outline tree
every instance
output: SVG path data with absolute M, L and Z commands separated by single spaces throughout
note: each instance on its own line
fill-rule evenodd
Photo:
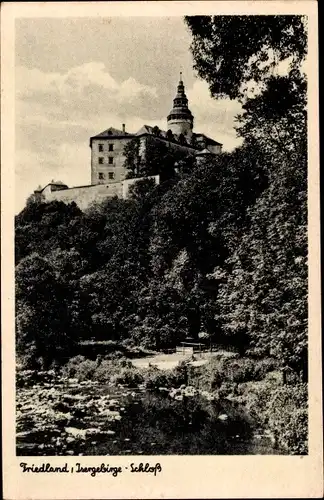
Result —
M 302 64 L 307 52 L 306 17 L 277 15 L 279 16 L 197 16 L 184 18 L 193 35 L 191 48 L 195 62 L 194 66 L 199 76 L 207 81 L 213 97 L 227 96 L 231 99 L 238 99 L 244 110 L 238 117 L 237 131 L 246 140 L 258 140 L 265 149 L 284 150 L 290 152 L 306 134 L 306 78 L 302 70 Z M 288 69 L 285 75 L 281 74 L 280 65 L 284 61 Z
M 238 126 L 237 128 L 239 135 L 247 141 L 258 141 L 265 151 L 271 154 L 284 154 L 289 159 L 294 151 L 299 145 L 301 141 L 305 141 L 307 134 L 307 127 L 306 96 L 307 88 L 305 79 L 297 70 L 293 70 L 286 76 L 269 77 L 263 93 L 252 99 L 248 99 L 242 107 L 243 112 L 238 118 Z
M 71 318 L 72 310 L 72 295 L 69 286 L 55 271 L 52 265 L 45 259 L 36 254 L 32 254 L 21 261 L 16 268 L 16 317 L 17 353 L 22 356 L 27 366 L 33 367 L 37 364 L 43 368 L 48 368 L 54 360 L 61 363 L 72 354 L 76 341 L 73 337 L 73 331 Z
M 244 350 L 249 346 L 255 351 L 276 356 L 284 369 L 289 367 L 302 375 L 303 380 L 307 381 L 307 151 L 306 78 L 301 67 L 307 52 L 307 20 L 301 16 L 197 16 L 185 18 L 193 36 L 192 51 L 199 76 L 208 82 L 212 97 L 226 96 L 232 99 L 238 99 L 242 106 L 242 112 L 237 119 L 237 132 L 244 140 L 246 145 L 256 145 L 263 151 L 269 184 L 246 212 L 245 226 L 222 267 L 217 265 L 213 276 L 221 276 L 215 315 L 225 333 Z M 286 72 L 282 72 L 279 67 L 281 62 L 285 62 Z
M 152 271 L 157 280 L 164 279 L 165 275 L 172 268 L 179 253 L 185 252 L 187 257 L 181 267 L 180 277 L 184 291 L 182 303 L 182 312 L 187 316 L 188 334 L 196 337 L 202 325 L 210 330 L 215 329 L 212 310 L 215 306 L 218 285 L 207 278 L 216 264 L 222 265 L 226 259 L 236 247 L 245 226 L 246 208 L 252 204 L 267 185 L 267 181 L 264 171 L 265 158 L 258 149 L 251 146 L 237 150 L 231 154 L 218 155 L 215 161 L 193 169 L 190 174 L 184 177 L 171 189 L 165 193 L 160 202 L 153 210 L 154 226 L 150 247 Z
M 74 223 L 78 223 L 83 214 L 74 202 L 70 204 L 66 204 L 62 202 L 55 201 L 50 203 L 44 203 L 40 202 L 30 203 L 15 217 L 15 242 L 16 262 L 31 253 L 36 252 L 43 255 L 57 247 L 66 249 L 71 247 L 71 234 Z
M 169 129 L 168 130 L 166 134 L 167 140 L 171 142 L 173 142 L 175 140 L 173 132 Z
M 194 59 L 194 67 L 197 71 L 199 76 L 208 82 L 212 97 L 223 95 L 234 99 L 238 98 L 242 100 L 246 97 L 246 91 L 244 85 L 251 81 L 262 83 L 271 73 L 277 63 L 291 58 L 289 67 L 297 69 L 307 54 L 306 18 L 296 15 L 238 16 L 185 16 L 185 21 L 190 29 L 193 37 L 191 48 Z
M 124 150 L 125 161 L 124 164 L 128 171 L 127 178 L 139 177 L 140 160 L 139 151 L 140 143 L 138 138 L 134 138 L 125 145 Z
M 302 376 L 303 382 L 307 381 L 307 325 L 308 321 L 307 300 L 307 177 L 307 165 L 302 143 L 294 158 L 290 162 L 283 156 L 273 160 L 271 181 L 269 186 L 249 210 L 250 226 L 241 239 L 237 248 L 226 263 L 227 271 L 226 277 L 221 285 L 218 298 L 219 318 L 225 331 L 234 338 L 244 335 L 253 351 L 263 354 L 276 356 L 283 369 L 290 368 Z
M 178 142 L 183 145 L 186 145 L 187 143 L 186 139 L 183 133 L 181 133 L 178 137 Z
M 41 193 L 36 193 L 38 194 L 33 193 L 31 194 L 30 194 L 26 200 L 26 207 L 36 204 L 38 204 L 45 201 L 44 195 Z M 38 190 L 40 187 L 39 185 L 39 187 Z
M 173 147 L 169 147 L 169 145 L 166 141 L 159 139 L 157 135 L 146 137 L 145 147 L 143 147 L 142 156 L 139 156 L 140 145 L 139 144 L 139 139 L 135 139 L 129 142 L 125 147 L 125 165 L 128 170 L 127 178 L 143 177 L 160 175 L 161 183 L 173 177 L 175 172 L 174 168 L 176 163 L 182 160 L 186 161 L 187 153 Z
M 156 183 L 154 178 L 147 178 L 149 179 L 144 178 L 139 180 L 130 186 L 128 194 L 130 199 L 135 201 L 142 202 L 149 197 L 152 193 L 156 186 Z

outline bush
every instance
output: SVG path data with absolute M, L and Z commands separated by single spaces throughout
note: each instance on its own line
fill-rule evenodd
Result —
M 125 385 L 129 387 L 136 387 L 137 385 L 142 383 L 144 379 L 143 376 L 140 371 L 135 368 L 126 367 L 121 370 L 121 372 L 116 374 L 117 375 L 112 376 L 111 381 L 112 383 Z
M 63 367 L 62 371 L 62 375 L 69 378 L 76 378 L 81 381 L 92 378 L 93 375 L 97 366 L 97 362 L 85 358 L 84 356 L 79 355 L 70 359 L 67 364 Z
M 144 378 L 145 376 L 145 385 L 147 389 L 152 390 L 156 390 L 160 387 L 165 387 L 170 388 L 173 386 L 175 379 L 174 375 L 171 370 L 160 370 L 155 367 L 150 367 L 145 373 Z
M 270 372 L 274 371 L 278 369 L 278 362 L 273 358 L 266 358 L 256 362 L 254 369 L 254 380 L 263 380 L 269 372 Z
M 233 394 L 234 388 L 235 386 L 231 383 L 227 382 L 223 382 L 225 383 L 222 383 L 218 391 L 218 396 L 221 398 L 225 398 L 229 396 L 231 394 Z
M 105 354 L 103 357 L 104 360 L 119 360 L 123 358 L 125 356 L 123 352 L 119 351 L 115 351 L 108 354 Z
M 174 378 L 173 384 L 180 386 L 181 384 L 189 385 L 191 379 L 194 372 L 193 368 L 189 363 L 188 361 L 181 361 L 172 371 Z
M 275 380 L 246 384 L 244 398 L 246 407 L 252 418 L 264 428 L 268 428 L 279 446 L 285 449 L 291 454 L 307 454 L 308 450 L 308 405 L 307 384 L 287 385 L 281 385 Z M 243 389 L 241 385 L 240 392 Z
M 266 414 L 269 428 L 278 440 L 278 444 L 284 447 L 292 454 L 308 454 L 308 399 L 307 384 L 290 385 L 279 387 L 272 393 L 267 406 L 267 412 Z
M 62 374 L 63 376 L 76 378 L 80 381 L 92 378 L 93 379 L 105 383 L 123 384 L 134 387 L 143 382 L 143 376 L 139 370 L 133 366 L 131 362 L 125 358 L 117 359 L 110 359 L 110 355 L 105 356 L 105 358 L 99 356 L 95 362 L 80 355 L 70 359 L 68 363 L 63 367 Z

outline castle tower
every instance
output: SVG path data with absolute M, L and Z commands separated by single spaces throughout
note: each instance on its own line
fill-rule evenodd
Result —
M 167 118 L 167 127 L 171 130 L 173 134 L 178 135 L 183 134 L 189 143 L 192 138 L 193 122 L 194 118 L 191 112 L 188 107 L 188 100 L 186 96 L 185 91 L 184 85 L 182 79 L 182 74 L 180 71 L 180 80 L 177 88 L 177 92 L 176 96 L 173 101 L 173 107 L 169 114 Z

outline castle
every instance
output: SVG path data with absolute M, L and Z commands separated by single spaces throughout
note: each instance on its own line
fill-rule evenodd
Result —
M 220 153 L 223 145 L 204 134 L 193 132 L 194 118 L 189 108 L 181 72 L 176 95 L 173 101 L 173 106 L 167 118 L 167 131 L 163 131 L 156 127 L 143 125 L 137 133 L 133 134 L 126 131 L 124 123 L 121 130 L 111 127 L 100 133 L 90 138 L 91 158 L 91 184 L 86 186 L 78 186 L 70 188 L 62 182 L 52 182 L 34 192 L 35 198 L 45 201 L 59 200 L 68 203 L 74 201 L 82 209 L 86 209 L 91 203 L 115 196 L 127 199 L 128 187 L 139 179 L 126 179 L 127 169 L 125 165 L 125 158 L 124 149 L 127 144 L 134 139 L 138 140 L 139 146 L 139 160 L 144 159 L 148 144 L 163 143 L 172 150 L 177 150 L 189 155 L 195 156 L 198 162 L 207 157 Z M 155 176 L 155 182 L 159 183 L 159 176 Z

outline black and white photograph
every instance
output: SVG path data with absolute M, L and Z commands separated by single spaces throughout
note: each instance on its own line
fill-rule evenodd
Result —
M 14 22 L 14 186 L 15 453 L 24 474 L 41 464 L 49 472 L 68 472 L 51 468 L 50 457 L 56 457 L 58 468 L 72 457 L 79 472 L 102 473 L 88 468 L 85 457 L 101 457 L 100 462 L 113 475 L 113 457 L 138 457 L 128 468 L 154 476 L 163 473 L 163 456 L 309 456 L 309 372 L 309 192 L 310 186 L 309 131 L 309 20 L 306 14 L 219 13 L 216 6 L 207 13 L 172 15 L 137 14 L 72 16 L 16 16 Z

